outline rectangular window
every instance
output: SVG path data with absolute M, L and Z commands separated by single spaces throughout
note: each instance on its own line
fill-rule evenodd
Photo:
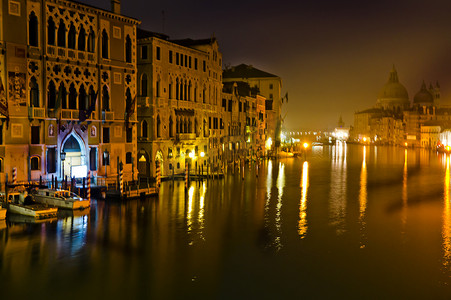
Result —
M 91 148 L 90 149 L 89 155 L 90 169 L 92 171 L 96 171 L 97 169 L 97 148 L 93 147 Z
M 141 46 L 141 59 L 145 60 L 146 59 L 148 58 L 148 48 L 145 44 L 145 46 Z
M 127 127 L 126 132 L 126 142 L 128 143 L 132 143 L 132 137 L 133 139 L 132 131 L 133 133 L 133 128 L 129 127 L 131 128 Z
M 273 84 L 269 84 L 269 89 L 273 90 L 271 89 L 273 89 Z
M 222 99 L 222 106 L 224 109 L 225 111 L 227 108 L 227 100 L 226 99 Z
M 185 55 L 185 64 L 184 64 L 186 68 L 188 65 L 188 57 L 189 56 Z
M 131 152 L 127 152 L 126 155 L 126 164 L 131 164 L 133 159 L 132 158 L 132 154 Z
M 103 130 L 103 143 L 109 143 L 110 141 L 110 128 L 108 127 L 104 127 Z
M 108 152 L 106 150 L 103 154 L 103 166 L 111 165 L 110 164 L 110 157 Z
M 180 147 L 177 147 L 177 157 L 181 156 L 180 155 Z
M 40 127 L 38 126 L 31 126 L 31 144 L 40 144 L 40 137 L 39 135 L 40 131 Z
M 10 15 L 20 16 L 20 2 L 14 1 L 9 1 L 9 5 L 8 10 Z
M 242 102 L 239 102 L 239 112 L 242 112 Z
M 184 61 L 184 55 L 182 54 L 180 54 L 180 65 L 183 66 L 184 64 L 183 65 Z
M 55 173 L 56 171 L 56 163 L 57 159 L 56 154 L 56 148 L 48 148 L 47 151 L 47 157 L 46 155 L 47 161 L 47 173 Z
M 120 39 L 121 37 L 121 28 L 116 26 L 113 26 L 113 37 L 117 39 Z
M 194 67 L 196 71 L 198 68 L 198 60 L 196 57 L 194 60 Z
M 231 98 L 228 102 L 228 111 L 231 112 L 232 112 L 232 102 Z
M 176 65 L 179 65 L 180 56 L 179 53 L 176 53 Z
M 269 95 L 270 100 L 271 99 L 273 99 L 273 94 L 271 92 Z
M 172 148 L 168 148 L 168 158 L 172 158 L 173 157 Z
M 204 59 L 203 64 L 203 72 L 206 72 L 206 62 Z
M 212 120 L 210 116 L 209 118 L 209 129 L 213 128 L 212 127 L 212 121 L 211 123 Z
M 160 47 L 157 46 L 156 49 L 156 59 L 159 60 L 161 59 L 161 51 Z
M 171 50 L 169 50 L 169 63 L 171 63 L 172 65 L 173 61 L 173 51 Z
M 192 59 L 190 55 L 189 57 L 189 68 L 193 67 L 192 66 Z

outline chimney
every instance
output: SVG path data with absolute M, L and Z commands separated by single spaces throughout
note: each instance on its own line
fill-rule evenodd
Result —
M 120 7 L 121 5 L 120 0 L 111 0 L 111 8 L 112 12 L 116 14 L 120 14 L 120 9 L 121 11 Z

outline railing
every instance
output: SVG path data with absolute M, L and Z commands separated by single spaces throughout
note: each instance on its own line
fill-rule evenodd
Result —
M 176 138 L 178 138 L 180 140 L 192 140 L 196 139 L 196 134 L 194 133 L 180 133 L 178 134 L 177 134 Z
M 58 56 L 60 56 L 66 57 L 66 49 L 62 48 L 58 48 L 58 52 L 57 50 Z
M 73 50 L 69 49 L 67 54 L 69 58 L 75 59 L 76 57 L 76 52 Z
M 45 112 L 44 108 L 34 107 L 30 107 L 29 106 L 28 111 L 29 118 L 38 118 L 43 119 L 45 116 Z
M 150 97 L 138 97 L 138 107 L 146 107 L 146 108 L 150 107 Z
M 56 56 L 56 47 L 52 46 L 47 46 L 47 54 L 51 56 Z
M 102 120 L 107 121 L 114 121 L 114 112 L 102 111 Z
M 79 110 L 67 109 L 62 109 L 62 119 L 66 119 L 77 120 L 79 119 Z

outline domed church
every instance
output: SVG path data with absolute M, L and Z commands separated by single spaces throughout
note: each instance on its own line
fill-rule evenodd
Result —
M 397 71 L 393 65 L 388 81 L 381 90 L 378 96 L 376 104 L 376 108 L 382 108 L 385 110 L 392 110 L 398 113 L 405 109 L 409 108 L 409 99 L 408 94 L 406 89 L 399 81 Z

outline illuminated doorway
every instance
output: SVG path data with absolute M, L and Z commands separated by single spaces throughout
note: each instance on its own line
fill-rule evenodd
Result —
M 67 177 L 70 178 L 74 177 L 79 178 L 86 177 L 88 168 L 85 157 L 85 151 L 83 142 L 78 139 L 80 138 L 73 134 L 72 134 L 64 141 L 62 149 L 66 153 L 64 161 L 62 161 L 62 170 L 63 178 Z

